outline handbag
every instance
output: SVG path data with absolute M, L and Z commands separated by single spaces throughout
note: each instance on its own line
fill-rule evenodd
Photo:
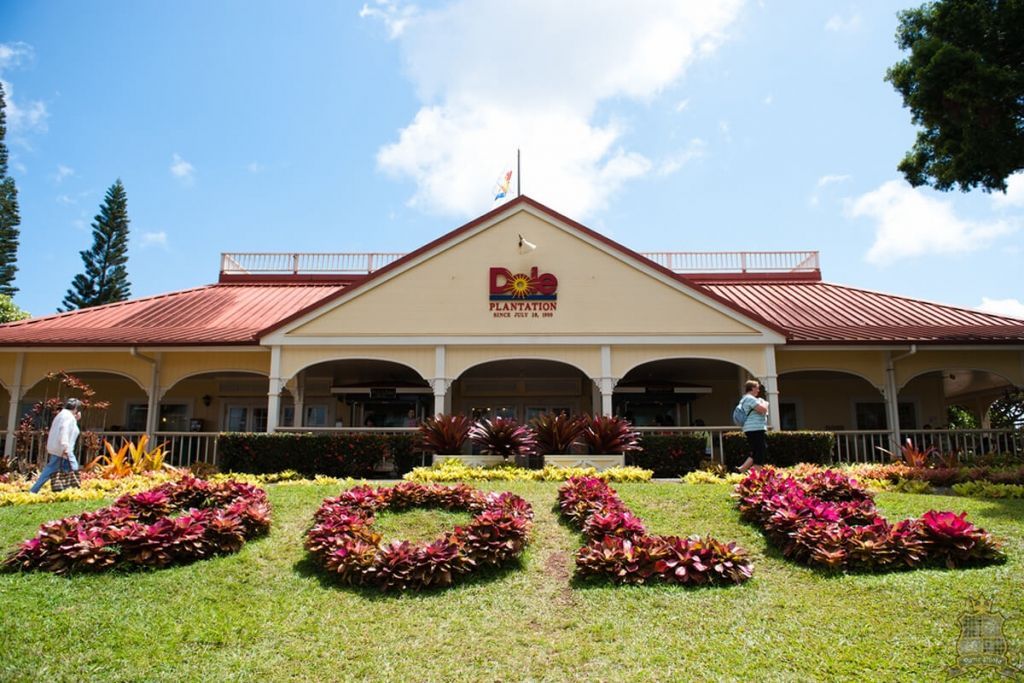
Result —
M 65 458 L 61 458 L 61 462 L 60 469 L 50 478 L 51 491 L 58 492 L 72 488 L 80 488 L 81 482 L 79 473 L 71 468 L 71 464 L 69 460 Z

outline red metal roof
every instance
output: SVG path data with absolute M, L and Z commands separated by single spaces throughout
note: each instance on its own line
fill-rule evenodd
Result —
M 448 241 L 517 204 L 528 204 L 699 292 L 737 312 L 785 335 L 790 342 L 811 344 L 954 343 L 1024 343 L 1024 321 L 892 295 L 796 277 L 775 276 L 767 281 L 763 273 L 723 281 L 721 276 L 680 275 L 523 195 L 367 275 L 325 282 L 308 275 L 232 281 L 63 314 L 0 325 L 0 346 L 48 345 L 53 346 L 210 345 L 257 344 L 262 336 L 337 298 L 343 291 L 365 286 L 382 275 L 399 268 L 426 251 Z
M 0 325 L 0 346 L 44 345 L 49 346 L 217 345 L 258 344 L 260 330 L 339 291 L 343 284 L 218 284 Z
M 795 343 L 839 344 L 864 343 L 1024 343 L 1024 321 L 962 308 L 824 282 L 760 282 L 703 283 L 705 288 L 747 310 L 758 313 L 784 329 L 788 340 Z

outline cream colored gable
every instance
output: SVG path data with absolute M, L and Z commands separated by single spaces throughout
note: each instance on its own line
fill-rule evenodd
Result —
M 518 211 L 394 277 L 328 305 L 326 312 L 307 320 L 288 332 L 286 337 L 465 335 L 742 335 L 761 336 L 760 330 L 742 321 L 740 314 L 716 310 L 716 304 L 702 302 L 687 288 L 658 274 L 645 272 L 588 242 L 584 235 L 572 229 L 561 227 L 525 209 Z M 495 311 L 490 299 L 489 279 L 491 267 L 507 268 L 511 273 L 549 273 L 557 277 L 557 301 L 553 311 Z M 519 235 L 536 245 L 536 250 L 520 254 Z M 548 308 L 540 301 L 537 309 Z

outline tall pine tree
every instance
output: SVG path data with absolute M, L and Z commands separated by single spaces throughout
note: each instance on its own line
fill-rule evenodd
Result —
M 8 176 L 8 152 L 5 144 L 6 128 L 6 106 L 2 81 L 0 83 L 0 293 L 12 297 L 18 290 L 13 284 L 15 279 L 20 220 L 17 199 L 17 191 L 13 177 Z
M 92 226 L 94 242 L 90 250 L 80 252 L 85 266 L 85 272 L 76 276 L 62 303 L 65 311 L 89 307 L 126 300 L 130 297 L 130 287 L 126 270 L 129 227 L 126 192 L 119 178 L 108 190 L 99 214 L 94 219 Z

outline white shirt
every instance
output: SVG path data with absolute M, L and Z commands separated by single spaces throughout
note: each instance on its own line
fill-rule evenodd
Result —
M 77 420 L 72 412 L 65 408 L 60 411 L 54 419 L 50 428 L 47 444 L 47 454 L 61 456 L 73 453 L 73 449 L 80 432 Z

